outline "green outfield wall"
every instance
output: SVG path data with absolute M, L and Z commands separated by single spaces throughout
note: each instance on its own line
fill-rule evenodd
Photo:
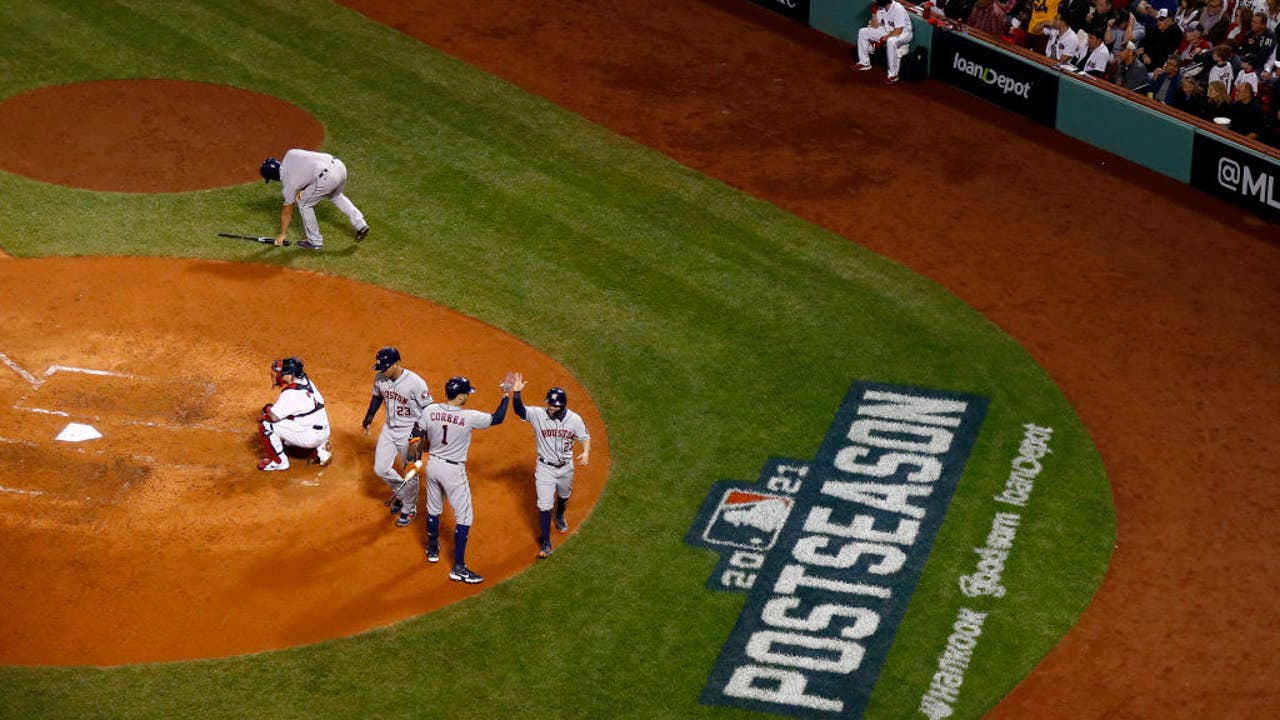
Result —
M 1087 143 L 1236 204 L 1272 222 L 1280 222 L 1280 160 L 1252 150 L 1226 136 L 1205 131 L 1120 94 L 1099 87 L 1076 76 L 1027 59 L 977 37 L 961 33 L 935 32 L 934 28 L 913 15 L 914 45 L 929 47 L 931 59 L 930 77 L 947 82 Z M 872 0 L 809 0 L 806 13 L 811 27 L 852 44 L 871 13 Z M 788 6 L 795 0 L 757 0 L 758 4 Z M 798 20 L 804 13 L 789 15 Z

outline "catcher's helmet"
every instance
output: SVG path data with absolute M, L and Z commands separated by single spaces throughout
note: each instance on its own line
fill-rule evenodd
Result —
M 271 156 L 265 159 L 260 167 L 260 175 L 264 178 L 264 182 L 268 183 L 272 180 L 280 181 L 280 161 Z
M 456 376 L 449 379 L 445 386 L 446 395 L 448 399 L 453 399 L 459 395 L 464 394 L 469 394 L 475 392 L 468 378 L 464 376 Z
M 551 387 L 546 394 L 545 402 L 550 407 L 563 408 L 567 406 L 567 393 L 562 387 Z
M 287 374 L 292 376 L 296 379 L 306 378 L 302 360 L 295 357 L 286 357 L 273 362 L 271 368 L 275 381 L 276 386 L 282 384 L 281 380 L 281 376 Z
M 375 363 L 372 370 L 379 371 L 383 371 L 401 361 L 400 353 L 395 347 L 387 346 L 377 351 Z

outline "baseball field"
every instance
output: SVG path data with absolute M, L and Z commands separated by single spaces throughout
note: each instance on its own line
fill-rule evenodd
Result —
M 68 366 L 157 343 L 146 330 L 102 331 L 115 311 L 64 292 L 69 309 L 47 323 L 12 290 L 55 260 L 63 278 L 137 258 L 130 311 L 151 296 L 166 333 L 231 317 L 224 342 L 155 349 L 154 371 L 198 384 L 202 364 L 243 368 L 245 396 L 275 356 L 313 358 L 334 406 L 335 451 L 348 459 L 305 483 L 260 479 L 247 420 L 244 441 L 207 458 L 193 441 L 180 462 L 208 469 L 201 491 L 235 488 L 291 543 L 317 536 L 330 563 L 313 568 L 354 588 L 343 604 L 388 608 L 373 630 L 335 623 L 327 637 L 173 662 L 14 662 L 0 669 L 0 718 L 743 717 L 984 717 L 1060 644 L 1101 588 L 1117 546 L 1117 512 L 1112 464 L 1131 474 L 1134 456 L 1102 452 L 1053 373 L 1068 358 L 1101 368 L 1144 360 L 1054 348 L 1052 326 L 1090 321 L 1054 315 L 1051 287 L 1027 296 L 968 286 L 1026 288 L 1037 266 L 1077 258 L 1032 248 L 1034 207 L 1001 224 L 975 190 L 969 201 L 950 194 L 976 176 L 1005 193 L 1015 183 L 971 156 L 1048 142 L 1031 129 L 972 122 L 987 110 L 948 91 L 941 101 L 910 88 L 885 102 L 878 86 L 844 81 L 838 47 L 742 2 L 703 2 L 664 22 L 726 33 L 695 45 L 706 77 L 667 65 L 686 38 L 644 8 L 585 2 L 490 13 L 458 3 L 226 2 L 34 2 L 0 15 L 0 107 L 34 93 L 107 81 L 178 81 L 195 95 L 103 140 L 102 158 L 65 158 L 107 185 L 54 181 L 17 170 L 35 151 L 10 141 L 0 157 L 6 307 L 0 348 L 13 375 L 28 366 L 16 352 L 56 326 L 96 328 L 80 345 L 28 352 Z M 429 594 L 419 528 L 397 533 L 372 489 L 371 440 L 357 431 L 379 345 L 411 347 L 437 389 L 454 366 L 494 384 L 508 360 L 570 385 L 607 457 L 584 471 L 573 531 L 549 560 L 515 563 L 465 596 L 404 599 L 404 588 Z M 257 179 L 257 161 L 297 144 L 337 154 L 352 171 L 347 190 L 374 228 L 361 244 L 334 207 L 321 205 L 322 253 L 217 238 L 219 230 L 273 235 L 279 219 L 278 189 Z M 20 492 L 32 457 L 53 438 L 0 445 L 0 536 L 14 549 L 6 564 L 34 574 L 54 556 L 89 577 L 96 568 L 29 541 L 40 495 Z M 523 496 L 495 491 L 494 476 L 517 488 L 532 438 L 509 428 L 480 444 L 474 544 L 505 547 L 525 526 L 485 521 Z M 194 559 L 183 603 L 199 602 L 200 587 L 238 587 L 273 576 L 272 544 L 242 543 L 252 574 Z M 20 577 L 0 588 L 0 647 L 31 635 L 15 624 L 42 601 Z M 67 536 L 118 533 L 132 496 L 116 488 L 90 517 L 66 518 Z M 325 611 L 328 598 L 293 596 L 273 617 L 292 628 Z M 927 116 L 966 127 L 968 151 L 935 151 Z M 235 90 L 258 96 L 254 112 L 199 113 L 191 108 Z M 836 102 L 791 91 L 792 77 L 816 74 L 854 98 Z M 92 620 L 130 612 L 91 605 L 74 589 L 58 603 Z M 1076 715 L 1049 696 L 1042 707 L 1006 717 L 1106 717 L 1095 707 Z M 714 54 L 738 36 L 792 56 Z M 1058 228 L 1096 239 L 1111 227 L 1083 212 Z M 70 133 L 105 133 L 85 106 L 68 108 Z M 1031 318 L 1014 338 L 992 319 L 1014 305 Z M 732 523 L 731 493 L 768 512 L 749 523 Z M 340 515 L 311 512 L 318 494 L 356 498 Z M 1156 707 L 1130 698 L 1116 717 L 1207 717 L 1144 712 Z M 814 118 L 780 130 L 759 108 Z M 635 55 L 586 56 L 625 35 Z M 1232 708 L 1264 708 L 1270 701 L 1241 689 Z M 931 242 L 932 259 L 909 266 L 894 261 Z M 793 570 L 819 579 L 797 591 L 780 589 Z M 182 629 L 194 639 L 226 632 L 214 622 Z M 308 283 L 353 288 L 347 296 L 312 295 Z M 1043 201 L 1059 212 L 1087 205 L 1057 195 Z M 129 183 L 163 172 L 169 185 L 157 190 Z M 600 36 L 560 57 L 577 31 Z M 823 214 L 824 203 L 848 207 L 848 223 Z M 161 158 L 113 171 L 111 158 Z M 176 134 L 151 123 L 203 121 Z M 1258 240 L 1264 268 L 1275 264 L 1274 246 Z M 734 98 L 750 84 L 758 90 L 754 105 Z M 746 74 L 743 58 L 776 68 Z M 26 296 L 52 297 L 53 278 Z M 237 417 L 224 397 L 213 417 Z M 818 147 L 797 162 L 789 145 Z M 750 586 L 730 589 L 727 567 Z M 38 528 L 57 544 L 57 522 Z M 209 502 L 189 493 L 192 515 Z M 951 261 L 974 279 L 954 281 Z M 1273 370 L 1258 385 L 1274 396 Z M 0 400 L 22 409 L 0 382 Z M 280 598 L 297 591 L 266 581 Z

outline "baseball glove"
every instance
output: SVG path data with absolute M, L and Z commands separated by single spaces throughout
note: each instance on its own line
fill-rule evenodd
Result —
M 406 457 L 406 464 L 417 462 L 423 454 L 426 443 L 426 431 L 415 424 L 411 432 Z

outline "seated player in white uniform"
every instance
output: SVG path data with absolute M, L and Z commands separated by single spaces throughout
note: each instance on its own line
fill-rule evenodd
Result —
M 868 26 L 859 29 L 857 36 L 857 63 L 853 67 L 857 70 L 868 70 L 872 69 L 871 56 L 874 48 L 882 43 L 885 47 L 887 68 L 886 83 L 897 83 L 900 68 L 901 56 L 909 46 L 912 39 L 912 26 L 909 14 L 904 5 L 894 0 L 876 0 Z
M 274 361 L 271 367 L 274 386 L 282 388 L 275 403 L 265 405 L 259 418 L 260 438 L 268 456 L 258 462 L 258 469 L 265 471 L 279 471 L 289 469 L 289 461 L 284 449 L 286 445 L 312 450 L 310 461 L 325 466 L 329 464 L 332 457 L 330 440 L 331 430 L 323 398 L 304 371 L 303 363 L 299 358 L 289 357 Z

